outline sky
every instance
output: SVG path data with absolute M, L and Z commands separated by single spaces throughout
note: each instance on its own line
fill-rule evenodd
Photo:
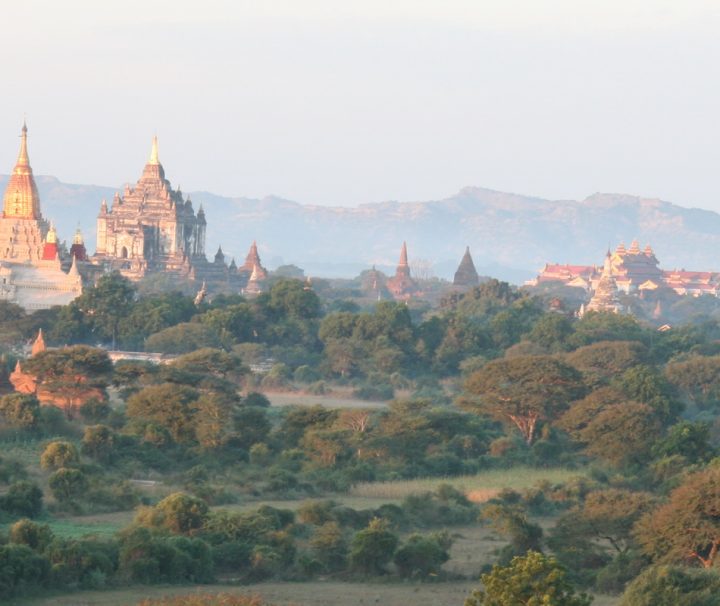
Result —
M 389 200 L 425 201 L 449 196 L 468 185 L 557 199 L 582 199 L 598 191 L 634 194 L 720 211 L 720 74 L 720 1 L 716 0 L 297 0 L 62 0 L 0 1 L 0 172 L 9 172 L 16 158 L 20 123 L 27 116 L 31 160 L 36 174 L 51 174 L 66 182 L 118 186 L 137 179 L 149 155 L 152 135 L 158 134 L 161 159 L 169 179 L 185 191 L 205 190 L 224 195 L 256 197 L 275 195 L 304 203 L 347 206 Z

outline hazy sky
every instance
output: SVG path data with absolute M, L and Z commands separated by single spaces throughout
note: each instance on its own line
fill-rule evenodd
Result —
M 172 182 L 186 190 L 206 189 L 221 194 L 258 197 L 273 194 L 308 203 L 348 205 L 392 199 L 421 200 L 446 197 L 468 184 L 552 198 L 582 198 L 597 191 L 639 194 L 720 211 L 720 0 L 326 0 L 190 1 L 116 0 L 0 1 L 0 172 L 8 173 L 14 162 L 22 117 L 27 114 L 32 164 L 37 174 L 52 174 L 68 182 L 116 185 L 136 180 L 148 155 L 152 134 L 159 135 L 161 159 Z

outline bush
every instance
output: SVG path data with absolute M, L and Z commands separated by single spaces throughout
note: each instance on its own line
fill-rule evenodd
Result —
M 385 572 L 385 565 L 392 560 L 398 541 L 398 537 L 387 529 L 387 522 L 378 518 L 373 518 L 367 528 L 357 533 L 352 540 L 350 554 L 350 562 L 353 569 L 364 574 L 381 574 Z
M 36 590 L 46 585 L 49 577 L 50 567 L 48 560 L 37 554 L 26 545 L 11 545 L 0 546 L 0 600 L 6 600 L 16 595 L 20 595 L 30 589 Z
M 11 543 L 25 545 L 35 551 L 42 552 L 52 542 L 54 535 L 47 524 L 38 524 L 26 518 L 24 518 L 14 523 L 10 528 L 9 537 Z
M 442 537 L 436 535 L 424 536 L 416 534 L 410 536 L 406 542 L 395 554 L 394 562 L 401 577 L 412 577 L 423 578 L 440 573 L 441 566 L 449 559 L 448 549 L 451 543 L 446 534 Z M 443 538 L 448 539 L 443 542 Z
M 378 384 L 366 384 L 356 388 L 353 392 L 353 396 L 359 399 L 374 401 L 385 401 L 393 399 L 394 395 L 393 385 L 380 383 Z

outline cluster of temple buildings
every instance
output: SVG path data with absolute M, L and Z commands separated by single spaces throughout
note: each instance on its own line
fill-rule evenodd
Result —
M 97 218 L 97 245 L 94 255 L 88 255 L 80 229 L 75 232 L 69 249 L 61 242 L 54 226 L 42 216 L 40 199 L 28 156 L 27 127 L 23 124 L 20 151 L 3 198 L 3 212 L 0 218 L 0 298 L 17 304 L 29 311 L 67 304 L 80 295 L 84 284 L 92 284 L 103 273 L 117 271 L 134 282 L 155 274 L 164 274 L 203 284 L 198 296 L 202 298 L 208 290 L 216 287 L 249 295 L 261 293 L 268 278 L 268 272 L 261 262 L 257 245 L 253 242 L 242 266 L 231 259 L 229 264 L 220 246 L 212 261 L 206 257 L 205 244 L 207 221 L 202 204 L 195 210 L 191 199 L 172 186 L 160 161 L 157 137 L 153 138 L 150 156 L 136 184 L 116 193 L 111 201 L 102 200 Z M 373 296 L 403 300 L 422 296 L 422 290 L 411 274 L 406 244 L 404 242 L 395 275 L 387 278 L 373 268 L 366 285 Z M 480 281 L 468 248 L 455 275 L 454 285 L 460 288 L 476 286 Z
M 720 296 L 720 272 L 675 270 L 664 270 L 659 267 L 659 262 L 652 248 L 649 244 L 642 249 L 636 239 L 628 248 L 621 242 L 614 251 L 608 251 L 603 266 L 546 264 L 537 277 L 525 284 L 532 286 L 555 284 L 580 288 L 592 295 L 588 303 L 582 310 L 620 311 L 619 294 L 626 294 L 644 296 L 654 293 L 671 292 L 680 295 L 700 296 L 705 295 Z

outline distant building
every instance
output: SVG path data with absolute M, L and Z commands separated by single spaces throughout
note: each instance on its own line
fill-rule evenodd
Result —
M 75 260 L 66 260 L 70 268 L 69 273 L 63 272 L 61 253 L 56 231 L 42 216 L 40 199 L 29 160 L 27 142 L 27 128 L 25 123 L 22 128 L 20 152 L 15 166 L 8 182 L 3 200 L 3 212 L 0 218 L 0 299 L 16 303 L 28 311 L 48 308 L 69 303 L 82 293 L 82 280 Z
M 245 260 L 244 264 L 236 270 L 236 274 L 238 275 L 242 284 L 242 293 L 254 295 L 262 292 L 264 283 L 268 277 L 268 272 L 263 266 L 259 255 L 256 241 L 253 241 Z
M 623 310 L 618 297 L 618 289 L 616 281 L 612 274 L 612 258 L 610 252 L 608 251 L 601 275 L 591 299 L 585 307 L 582 313 L 589 311 L 607 312 L 618 313 Z
M 227 268 L 222 259 L 211 265 L 205 257 L 205 243 L 206 223 L 205 214 L 201 205 L 196 215 L 190 198 L 184 198 L 180 190 L 174 190 L 166 178 L 164 169 L 159 159 L 157 137 L 153 137 L 150 157 L 135 187 L 126 186 L 122 195 L 116 193 L 110 207 L 103 199 L 97 221 L 97 249 L 92 262 L 117 270 L 130 279 L 137 280 L 150 273 L 163 272 L 173 273 L 190 279 L 227 280 Z
M 407 245 L 403 241 L 399 262 L 394 276 L 386 280 L 386 286 L 391 295 L 397 300 L 406 300 L 418 294 L 419 290 L 416 282 L 412 279 L 408 260 Z
M 473 287 L 479 285 L 479 277 L 473 262 L 470 252 L 469 246 L 468 246 L 457 270 L 455 273 L 453 283 L 455 286 L 466 287 Z
M 640 294 L 671 289 L 677 294 L 698 296 L 704 294 L 720 296 L 720 272 L 703 272 L 679 270 L 662 270 L 651 246 L 641 249 L 637 241 L 633 241 L 629 249 L 623 244 L 618 245 L 614 252 L 608 254 L 610 273 L 614 280 L 618 291 L 628 294 Z M 596 291 L 604 270 L 595 266 L 546 264 L 537 277 L 526 284 L 533 286 L 551 283 L 559 283 L 567 286 L 580 287 L 588 291 Z

